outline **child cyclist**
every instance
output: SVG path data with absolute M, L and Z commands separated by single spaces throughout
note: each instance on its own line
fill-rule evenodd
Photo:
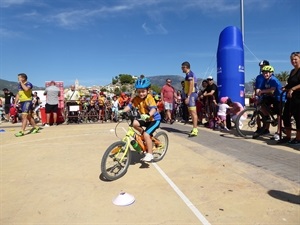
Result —
M 161 121 L 161 117 L 159 112 L 158 112 L 156 103 L 153 97 L 149 92 L 149 87 L 150 89 L 151 84 L 150 80 L 142 76 L 142 77 L 136 80 L 135 85 L 136 90 L 137 94 L 125 108 L 119 113 L 123 113 L 129 111 L 133 107 L 137 108 L 140 114 L 141 118 L 133 121 L 133 127 L 143 135 L 148 151 L 142 161 L 151 162 L 153 159 L 152 141 L 151 136 L 155 130 L 159 127 Z M 141 127 L 146 127 L 145 130 Z

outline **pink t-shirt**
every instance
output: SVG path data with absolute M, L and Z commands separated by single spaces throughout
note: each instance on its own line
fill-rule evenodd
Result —
M 162 88 L 161 93 L 163 97 L 162 101 L 163 100 L 165 102 L 169 103 L 173 103 L 174 101 L 174 88 L 172 86 L 168 85 L 164 85 Z

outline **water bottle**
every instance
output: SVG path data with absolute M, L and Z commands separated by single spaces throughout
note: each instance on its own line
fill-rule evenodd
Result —
M 142 150 L 139 144 L 137 144 L 139 143 L 134 140 L 132 140 L 131 143 L 132 147 L 138 152 L 140 153 Z

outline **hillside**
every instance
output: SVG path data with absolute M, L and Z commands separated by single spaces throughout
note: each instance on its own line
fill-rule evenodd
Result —
M 165 83 L 166 79 L 170 78 L 172 80 L 172 84 L 176 90 L 181 90 L 181 81 L 184 80 L 184 76 L 176 75 L 155 75 L 157 76 L 153 76 L 147 77 L 150 79 L 151 83 L 158 86 L 158 87 L 162 87 Z M 3 91 L 2 93 L 3 88 L 7 88 L 14 93 L 17 93 L 18 82 L 9 81 L 1 79 L 0 80 L 0 96 L 3 96 Z M 252 92 L 252 84 L 249 82 L 245 84 L 246 93 Z M 34 86 L 33 90 L 42 90 L 45 88 L 43 87 Z M 198 86 L 201 86 L 202 79 L 198 79 Z
M 0 80 L 0 94 L 1 92 L 0 96 L 3 96 L 3 94 L 2 90 L 5 88 L 9 89 L 9 90 L 15 94 L 16 92 L 17 94 L 18 88 L 18 82 L 9 81 L 1 79 Z M 44 89 L 44 87 L 33 86 L 33 89 L 38 90 Z

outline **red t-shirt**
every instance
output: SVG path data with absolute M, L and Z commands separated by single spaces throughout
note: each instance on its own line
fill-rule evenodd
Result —
M 174 91 L 175 91 L 173 87 L 169 85 L 165 85 L 162 87 L 161 94 L 163 97 L 162 101 L 163 100 L 165 102 L 169 103 L 173 103 L 174 101 Z

